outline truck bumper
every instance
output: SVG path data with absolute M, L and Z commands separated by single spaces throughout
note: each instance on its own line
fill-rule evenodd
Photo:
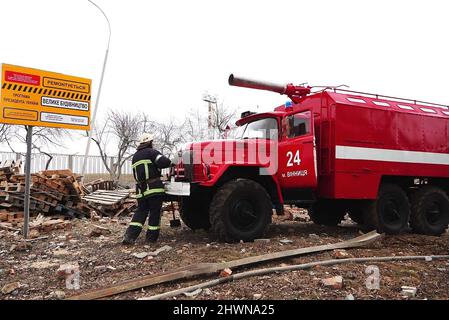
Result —
M 167 181 L 168 182 L 164 182 L 164 185 L 165 193 L 169 195 L 182 196 L 190 196 L 191 192 L 191 184 L 187 182 L 183 182 Z

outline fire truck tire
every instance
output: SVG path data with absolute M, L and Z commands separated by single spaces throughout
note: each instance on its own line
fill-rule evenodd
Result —
M 210 225 L 208 211 L 208 206 L 204 205 L 203 201 L 197 197 L 183 197 L 180 202 L 180 216 L 185 225 L 191 229 L 196 230 L 201 229 L 208 230 L 210 229 Z
M 441 235 L 448 228 L 449 220 L 449 200 L 448 196 L 444 191 L 437 187 L 429 186 L 425 186 L 419 190 L 412 196 L 411 203 L 411 213 L 410 224 L 414 232 L 427 235 Z
M 364 223 L 367 228 L 376 229 L 380 232 L 390 234 L 397 234 L 402 232 L 407 229 L 410 216 L 410 206 L 407 195 L 399 186 L 392 184 L 385 184 L 380 187 L 377 199 L 373 201 L 368 201 L 364 209 Z
M 327 226 L 335 226 L 339 224 L 343 219 L 346 212 L 346 208 L 340 203 L 334 200 L 321 199 L 314 203 L 309 211 L 309 215 L 311 219 L 315 224 Z
M 251 241 L 262 236 L 271 222 L 272 210 L 272 202 L 266 190 L 258 183 L 254 181 L 246 179 L 237 179 L 226 183 L 217 190 L 210 205 L 210 215 L 211 229 L 220 241 L 230 242 L 241 241 Z

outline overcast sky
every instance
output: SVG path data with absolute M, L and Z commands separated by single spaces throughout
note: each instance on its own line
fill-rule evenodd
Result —
M 447 33 L 449 29 L 448 1 L 314 1 L 265 1 L 259 0 L 193 1 L 95 0 L 108 16 L 112 27 L 110 50 L 100 103 L 99 118 L 109 108 L 125 108 L 147 113 L 157 121 L 174 117 L 181 120 L 190 107 L 207 107 L 201 98 L 205 91 L 216 95 L 228 105 L 245 110 L 270 110 L 287 99 L 274 93 L 231 87 L 226 82 L 230 73 L 279 82 L 308 83 L 312 85 L 332 85 L 347 84 L 351 89 L 449 104 L 449 50 Z M 107 24 L 100 12 L 86 0 L 0 0 L 0 62 L 36 68 L 93 79 L 93 100 L 96 97 L 107 40 Z M 65 153 L 83 152 L 86 140 L 77 140 L 68 149 L 59 151 Z M 91 153 L 96 153 L 94 145 Z

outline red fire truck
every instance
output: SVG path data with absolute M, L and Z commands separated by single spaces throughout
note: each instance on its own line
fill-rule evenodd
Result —
M 223 241 L 250 241 L 262 235 L 271 221 L 272 213 L 283 214 L 284 204 L 308 208 L 313 223 L 332 226 L 339 224 L 346 214 L 358 224 L 390 234 L 400 233 L 410 229 L 417 234 L 440 235 L 447 229 L 449 222 L 449 108 L 443 105 L 330 88 L 312 92 L 313 88 L 289 84 L 281 85 L 241 78 L 230 75 L 229 85 L 272 91 L 287 95 L 291 101 L 266 113 L 244 113 L 236 123 L 238 127 L 234 139 L 193 142 L 185 146 L 180 152 L 180 158 L 166 186 L 166 193 L 180 197 L 181 217 L 187 226 L 193 229 L 211 229 Z M 275 166 L 252 155 L 257 148 L 257 153 L 274 155 Z

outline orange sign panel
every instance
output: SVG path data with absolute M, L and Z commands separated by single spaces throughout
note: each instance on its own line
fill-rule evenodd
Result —
M 52 72 L 6 64 L 2 64 L 2 72 L 0 98 L 0 123 L 49 127 L 84 130 L 90 130 L 91 94 L 91 80 Z

